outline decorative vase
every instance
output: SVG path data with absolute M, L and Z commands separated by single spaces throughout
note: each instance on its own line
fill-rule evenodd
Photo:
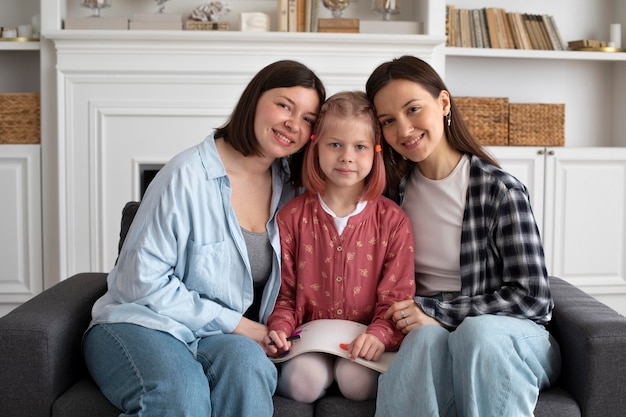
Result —
M 372 9 L 382 14 L 383 21 L 387 21 L 391 20 L 391 15 L 400 13 L 400 0 L 373 0 Z
M 350 5 L 350 0 L 322 0 L 323 6 L 331 11 L 333 18 L 341 18 L 343 10 Z

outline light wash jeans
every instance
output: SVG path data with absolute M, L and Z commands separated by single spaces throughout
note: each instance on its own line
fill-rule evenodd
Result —
M 121 416 L 146 416 L 233 417 L 269 417 L 273 415 L 273 396 L 277 381 L 276 368 L 258 344 L 247 337 L 231 334 L 210 336 L 199 340 L 197 359 L 183 342 L 166 333 L 131 324 L 118 323 L 96 325 L 86 334 L 84 342 L 84 355 L 87 366 L 96 383 L 109 401 L 124 412 Z
M 493 315 L 467 317 L 456 330 L 451 332 L 439 326 L 432 325 L 416 328 L 407 335 L 388 370 L 380 376 L 376 408 L 376 417 L 441 417 L 532 417 L 540 389 L 547 387 L 555 381 L 560 371 L 560 349 L 545 328 L 529 320 Z

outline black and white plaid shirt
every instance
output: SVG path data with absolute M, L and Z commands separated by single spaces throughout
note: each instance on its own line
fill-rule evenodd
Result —
M 461 235 L 460 264 L 461 287 L 460 296 L 450 301 L 440 301 L 433 298 L 416 296 L 415 301 L 425 312 L 449 328 L 456 328 L 465 317 L 486 314 L 503 315 L 529 319 L 541 324 L 548 324 L 553 306 L 541 238 L 535 221 L 526 187 L 516 178 L 475 156 L 471 156 L 470 176 Z M 407 180 L 405 177 L 400 187 L 400 201 L 404 196 Z

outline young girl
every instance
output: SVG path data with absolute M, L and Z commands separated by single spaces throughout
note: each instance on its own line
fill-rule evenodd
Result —
M 291 346 L 286 337 L 302 324 L 317 319 L 341 319 L 359 322 L 368 325 L 365 333 L 357 337 L 348 347 L 352 361 L 358 357 L 376 361 L 383 352 L 397 349 L 404 335 L 383 315 L 394 302 L 414 297 L 413 235 L 410 223 L 400 207 L 381 195 L 385 184 L 385 174 L 380 142 L 381 133 L 372 107 L 363 92 L 342 92 L 334 95 L 323 105 L 303 166 L 303 182 L 308 192 L 292 200 L 277 214 L 282 254 L 282 282 L 277 304 L 268 321 L 269 333 L 267 341 L 276 343 L 272 347 L 277 355 L 287 351 Z M 283 363 L 276 391 L 281 395 L 302 402 L 312 402 L 321 397 L 335 379 L 344 397 L 354 400 L 375 398 L 379 373 L 349 360 L 322 353 L 304 353 Z

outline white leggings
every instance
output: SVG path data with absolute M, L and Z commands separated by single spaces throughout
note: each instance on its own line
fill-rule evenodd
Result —
M 304 353 L 281 364 L 280 374 L 278 380 L 277 393 L 281 396 L 305 403 L 312 403 L 325 394 L 328 388 L 335 379 L 343 396 L 354 401 L 361 401 L 376 398 L 379 372 L 346 359 L 323 353 Z

